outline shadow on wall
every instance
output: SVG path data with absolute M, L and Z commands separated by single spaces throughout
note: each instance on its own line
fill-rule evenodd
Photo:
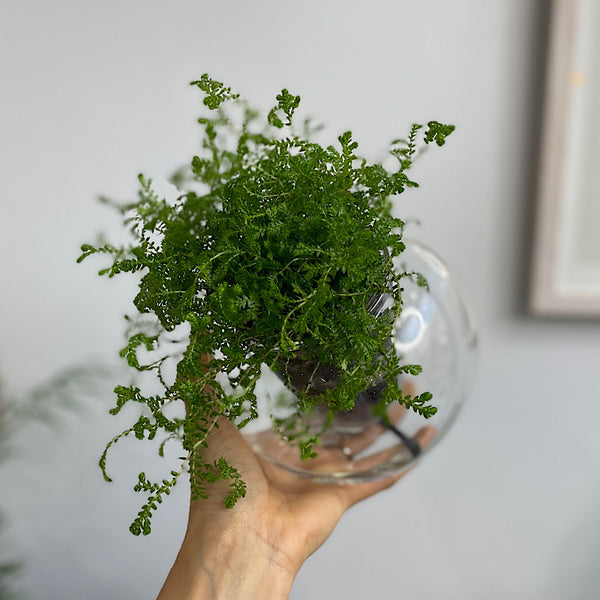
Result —
M 528 128 L 526 138 L 526 147 L 524 152 L 525 162 L 523 171 L 525 175 L 522 184 L 522 199 L 515 230 L 519 232 L 520 236 L 517 255 L 513 257 L 514 263 L 514 273 L 518 274 L 519 284 L 516 288 L 513 307 L 515 316 L 529 318 L 528 300 L 531 277 L 532 235 L 535 217 L 535 202 L 537 190 L 537 177 L 540 147 L 540 133 L 542 122 L 542 107 L 544 103 L 547 55 L 549 43 L 550 11 L 550 3 L 545 0 L 538 0 L 534 12 L 538 17 L 532 20 L 535 29 L 530 32 L 531 47 L 530 52 L 531 59 L 528 96 L 529 104 L 526 111 Z

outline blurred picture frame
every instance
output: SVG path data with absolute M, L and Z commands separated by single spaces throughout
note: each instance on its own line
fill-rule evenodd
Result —
M 600 3 L 596 0 L 553 0 L 547 61 L 545 100 L 543 110 L 533 247 L 533 259 L 529 307 L 533 314 L 552 317 L 600 317 L 600 35 Z

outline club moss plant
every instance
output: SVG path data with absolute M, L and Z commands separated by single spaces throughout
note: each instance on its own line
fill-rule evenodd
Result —
M 384 419 L 388 405 L 397 402 L 427 417 L 435 413 L 430 394 L 406 395 L 400 388 L 399 375 L 420 373 L 419 365 L 404 365 L 389 342 L 394 321 L 402 309 L 402 283 L 408 277 L 425 284 L 419 273 L 397 273 L 392 261 L 403 253 L 403 221 L 391 215 L 391 198 L 418 185 L 406 174 L 423 144 L 442 144 L 455 127 L 434 121 L 413 125 L 406 138 L 393 140 L 389 151 L 396 161 L 393 170 L 361 158 L 350 130 L 339 136 L 336 144 L 325 147 L 311 140 L 311 125 L 305 121 L 299 129 L 293 118 L 301 98 L 283 89 L 266 119 L 223 84 L 205 75 L 191 84 L 201 90 L 206 114 L 197 120 L 202 130 L 201 152 L 172 179 L 181 194 L 171 203 L 154 192 L 151 180 L 139 174 L 139 200 L 118 207 L 133 241 L 119 248 L 109 244 L 83 245 L 79 261 L 95 253 L 109 254 L 113 260 L 100 274 L 138 273 L 139 288 L 134 300 L 138 318 L 130 318 L 130 334 L 121 355 L 134 370 L 154 373 L 162 392 L 145 396 L 138 385 L 116 387 L 115 415 L 128 402 L 142 403 L 147 408 L 136 422 L 109 442 L 99 462 L 106 479 L 106 451 L 125 435 L 145 439 L 181 437 L 184 450 L 179 469 L 157 483 L 140 473 L 135 489 L 148 497 L 130 529 L 136 535 L 149 533 L 152 513 L 188 469 L 193 499 L 206 498 L 206 484 L 223 478 L 231 483 L 224 504 L 230 508 L 246 491 L 237 469 L 223 458 L 209 464 L 202 459 L 202 449 L 219 416 L 226 416 L 242 427 L 257 415 L 256 383 L 265 364 L 291 384 L 285 365 L 300 358 L 313 366 L 328 365 L 337 372 L 337 385 L 318 394 L 311 392 L 310 379 L 304 389 L 296 389 L 299 415 L 319 404 L 333 413 L 352 409 L 356 397 L 376 379 L 386 383 L 374 411 Z M 303 458 L 310 459 L 318 449 L 318 438 L 298 440 Z M 378 315 L 369 308 L 382 293 L 391 297 L 391 308 Z M 169 334 L 183 327 L 187 330 L 184 350 L 170 342 Z M 186 416 L 168 417 L 167 404 L 184 403 Z M 175 357 L 177 373 L 167 376 L 164 366 Z M 147 325 L 136 328 L 140 315 Z M 154 321 L 154 330 L 147 330 L 148 319 Z

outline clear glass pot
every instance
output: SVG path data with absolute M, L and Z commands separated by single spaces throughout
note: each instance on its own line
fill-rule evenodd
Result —
M 435 253 L 420 242 L 409 240 L 396 266 L 399 272 L 412 271 L 422 274 L 428 282 L 429 290 L 405 279 L 402 312 L 394 327 L 392 342 L 402 364 L 420 364 L 424 371 L 417 376 L 403 376 L 401 384 L 406 393 L 416 394 L 428 391 L 433 394 L 432 404 L 439 409 L 433 417 L 426 419 L 413 411 L 396 405 L 389 409 L 390 427 L 372 415 L 369 395 L 377 395 L 377 382 L 357 399 L 353 410 L 337 414 L 325 429 L 327 411 L 317 409 L 311 414 L 295 417 L 295 395 L 266 367 L 257 386 L 259 417 L 244 428 L 242 432 L 254 450 L 267 460 L 298 475 L 329 483 L 350 483 L 367 481 L 402 472 L 435 447 L 444 436 L 454 421 L 468 392 L 475 365 L 477 338 L 472 319 L 453 277 L 443 262 Z M 315 446 L 316 458 L 302 459 L 296 442 L 300 438 L 321 433 L 319 446 Z M 431 441 L 422 448 L 414 437 L 427 426 Z M 320 374 L 324 386 L 335 384 L 335 374 L 324 372 Z M 372 311 L 385 310 L 385 297 L 373 302 Z M 281 432 L 294 438 L 289 442 L 282 439 Z M 303 365 L 299 362 L 297 376 L 302 376 Z

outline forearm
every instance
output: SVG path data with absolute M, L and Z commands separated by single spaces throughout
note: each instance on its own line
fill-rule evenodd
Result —
M 266 546 L 247 532 L 241 531 L 227 531 L 212 535 L 207 531 L 188 530 L 185 540 L 160 594 L 157 600 L 263 600 L 267 597 L 271 600 L 288 600 L 296 571 L 281 562 L 281 558 L 275 550 Z

